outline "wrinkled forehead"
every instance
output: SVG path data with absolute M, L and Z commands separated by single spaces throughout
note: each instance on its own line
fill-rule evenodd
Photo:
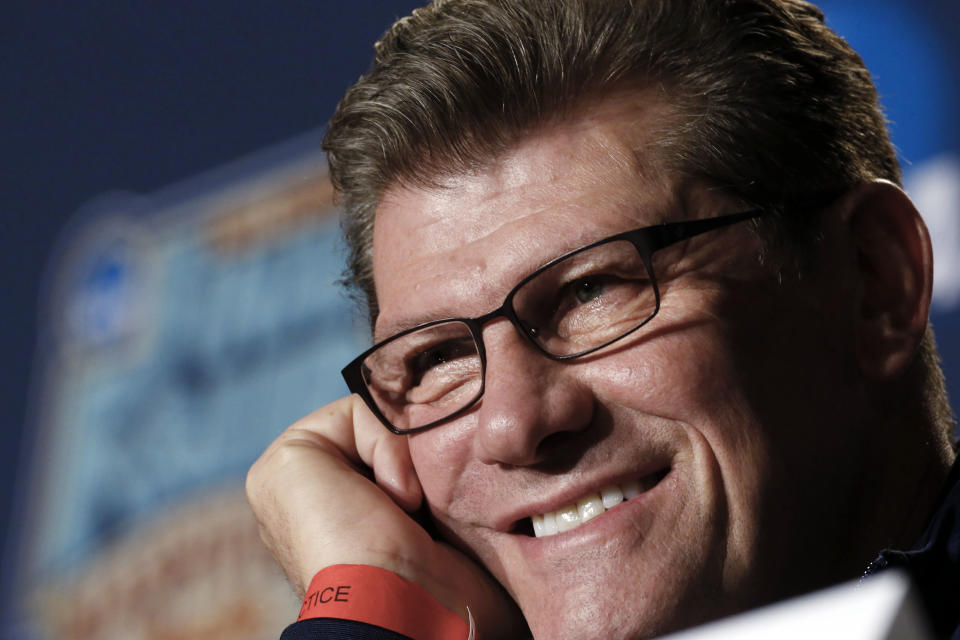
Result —
M 571 184 L 602 183 L 611 173 L 632 174 L 640 181 L 650 183 L 665 179 L 666 170 L 660 157 L 658 145 L 672 117 L 672 111 L 663 97 L 648 90 L 629 90 L 589 103 L 565 116 L 552 119 L 517 139 L 517 143 L 482 166 L 442 176 L 423 176 L 421 180 L 391 184 L 382 194 L 375 218 L 373 248 L 375 265 L 386 257 L 385 250 L 398 235 L 415 234 L 427 250 L 438 244 L 448 244 L 454 238 L 465 242 L 485 233 L 491 219 L 484 206 L 492 194 L 506 196 L 517 205 L 516 216 L 554 205 L 556 192 Z M 396 205 L 415 191 L 430 192 L 432 206 L 415 209 Z M 623 195 L 611 191 L 607 196 L 612 200 Z
M 678 185 L 665 168 L 655 149 L 671 111 L 664 101 L 648 99 L 634 92 L 589 105 L 572 117 L 540 127 L 482 168 L 442 177 L 429 186 L 398 184 L 386 190 L 378 207 L 374 226 L 373 265 L 380 313 L 377 334 L 385 333 L 380 319 L 407 315 L 406 305 L 416 297 L 430 310 L 430 320 L 444 312 L 443 305 L 429 295 L 440 288 L 454 293 L 467 286 L 484 298 L 487 290 L 500 290 L 547 260 L 582 245 L 623 230 L 660 222 L 678 209 Z

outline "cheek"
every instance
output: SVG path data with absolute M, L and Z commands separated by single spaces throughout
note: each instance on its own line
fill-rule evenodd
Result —
M 653 337 L 645 344 L 638 342 L 619 352 L 585 365 L 580 372 L 581 382 L 591 388 L 600 402 L 609 406 L 620 406 L 638 412 L 692 426 L 724 420 L 745 410 L 738 369 L 723 338 L 704 326 L 698 327 L 687 326 L 683 331 L 669 331 Z
M 679 431 L 671 436 L 684 442 L 700 444 L 683 448 L 700 475 L 716 477 L 723 491 L 734 504 L 748 504 L 762 483 L 772 444 L 770 434 L 764 430 L 743 370 L 734 356 L 735 345 L 718 327 L 717 322 L 686 322 L 680 330 L 665 329 L 611 356 L 591 362 L 581 370 L 582 384 L 589 385 L 598 401 L 615 415 L 619 412 L 628 420 L 642 419 L 648 425 L 662 425 L 664 429 Z
M 433 510 L 443 513 L 449 512 L 464 474 L 469 456 L 469 437 L 471 430 L 468 418 L 459 421 L 409 436 L 408 444 L 414 468 L 423 488 L 425 498 Z
M 770 462 L 773 443 L 770 435 L 762 426 L 761 419 L 728 340 L 707 325 L 658 336 L 644 347 L 625 350 L 616 357 L 597 361 L 591 369 L 583 372 L 584 384 L 587 378 L 600 401 L 614 412 L 646 416 L 666 429 L 676 429 L 675 441 L 685 442 L 675 463 L 700 487 L 701 497 L 713 496 L 714 507 L 728 514 L 720 526 L 725 528 L 730 559 L 729 572 L 738 573 L 737 565 L 750 564 L 741 549 L 749 547 L 759 534 L 759 516 L 757 509 L 764 486 L 772 474 Z

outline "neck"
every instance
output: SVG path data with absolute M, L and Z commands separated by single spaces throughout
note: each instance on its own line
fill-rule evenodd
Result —
M 937 436 L 932 429 L 922 430 L 921 425 L 899 425 L 894 430 L 880 430 L 871 466 L 875 475 L 866 479 L 874 488 L 873 516 L 866 514 L 865 526 L 873 533 L 866 538 L 874 548 L 869 552 L 874 553 L 884 548 L 910 549 L 922 534 L 942 498 L 948 476 L 956 454 L 945 436 Z M 882 439 L 887 434 L 891 435 L 890 439 Z
M 955 453 L 950 447 L 944 447 L 931 456 L 919 473 L 913 495 L 909 501 L 902 527 L 892 542 L 895 547 L 903 549 L 910 548 L 922 534 L 943 498 L 950 470 L 955 460 Z

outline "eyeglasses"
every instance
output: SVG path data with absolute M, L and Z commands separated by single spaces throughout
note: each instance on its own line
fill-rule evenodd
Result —
M 414 326 L 377 343 L 343 368 L 342 374 L 350 390 L 360 395 L 374 414 L 392 433 L 407 434 L 434 427 L 468 411 L 484 394 L 486 356 L 482 333 L 483 326 L 495 318 L 506 317 L 523 337 L 548 358 L 559 361 L 575 359 L 596 352 L 637 331 L 656 315 L 660 307 L 660 292 L 656 281 L 654 253 L 661 249 L 709 231 L 762 216 L 766 210 L 753 210 L 712 218 L 655 225 L 613 235 L 560 256 L 537 269 L 514 287 L 499 308 L 476 318 L 445 318 Z

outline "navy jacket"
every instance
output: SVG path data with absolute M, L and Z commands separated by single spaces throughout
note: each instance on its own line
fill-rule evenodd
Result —
M 909 550 L 883 550 L 867 570 L 865 576 L 888 568 L 897 567 L 909 573 L 926 607 L 929 621 L 937 638 L 960 640 L 960 457 L 952 468 L 938 508 L 931 519 L 926 530 L 915 545 Z

